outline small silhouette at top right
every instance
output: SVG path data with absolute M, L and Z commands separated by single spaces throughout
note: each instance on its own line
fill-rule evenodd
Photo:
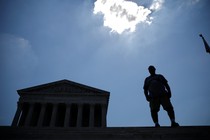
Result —
M 205 48 L 206 52 L 209 53 L 210 53 L 210 48 L 207 42 L 203 36 L 204 35 L 200 34 L 198 35 L 202 38 Z

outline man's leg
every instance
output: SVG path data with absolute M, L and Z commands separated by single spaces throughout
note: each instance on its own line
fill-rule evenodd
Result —
M 156 110 L 151 110 L 151 114 L 153 122 L 155 123 L 155 127 L 160 127 L 158 119 L 158 111 Z
M 174 121 L 175 121 L 175 114 L 173 108 L 168 108 L 170 109 L 166 109 L 166 110 L 171 121 L 171 122 Z
M 171 109 L 166 110 L 171 121 L 171 126 L 174 127 L 178 127 L 179 125 L 179 124 L 175 122 L 175 114 L 173 108 Z
M 150 105 L 151 115 L 152 119 L 155 124 L 155 127 L 160 127 L 158 119 L 158 114 L 160 107 L 160 103 L 159 99 L 153 99 L 150 101 Z
M 164 110 L 166 110 L 171 121 L 171 126 L 174 127 L 175 127 L 179 126 L 179 124 L 175 122 L 175 115 L 174 110 L 169 98 L 163 98 L 161 101 L 162 107 L 163 105 Z

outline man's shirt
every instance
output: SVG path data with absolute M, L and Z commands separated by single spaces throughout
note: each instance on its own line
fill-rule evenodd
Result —
M 167 92 L 165 88 L 165 84 L 167 84 L 167 80 L 160 74 L 154 74 L 156 75 L 151 75 L 145 79 L 144 85 L 143 89 L 144 87 L 144 90 L 149 91 L 149 96 L 152 97 L 159 97 Z

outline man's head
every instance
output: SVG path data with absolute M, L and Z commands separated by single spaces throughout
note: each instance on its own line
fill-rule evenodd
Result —
M 153 75 L 155 74 L 155 70 L 156 70 L 154 66 L 150 65 L 148 68 L 150 74 Z

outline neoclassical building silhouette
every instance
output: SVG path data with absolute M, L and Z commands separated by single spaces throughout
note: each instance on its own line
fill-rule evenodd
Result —
M 74 82 L 67 80 L 63 80 L 50 83 L 32 87 L 23 89 L 17 91 L 20 96 L 17 105 L 17 109 L 11 126 L 26 127 L 66 127 L 64 128 L 73 127 L 106 127 L 106 120 L 109 98 L 110 93 L 106 91 L 95 88 Z

